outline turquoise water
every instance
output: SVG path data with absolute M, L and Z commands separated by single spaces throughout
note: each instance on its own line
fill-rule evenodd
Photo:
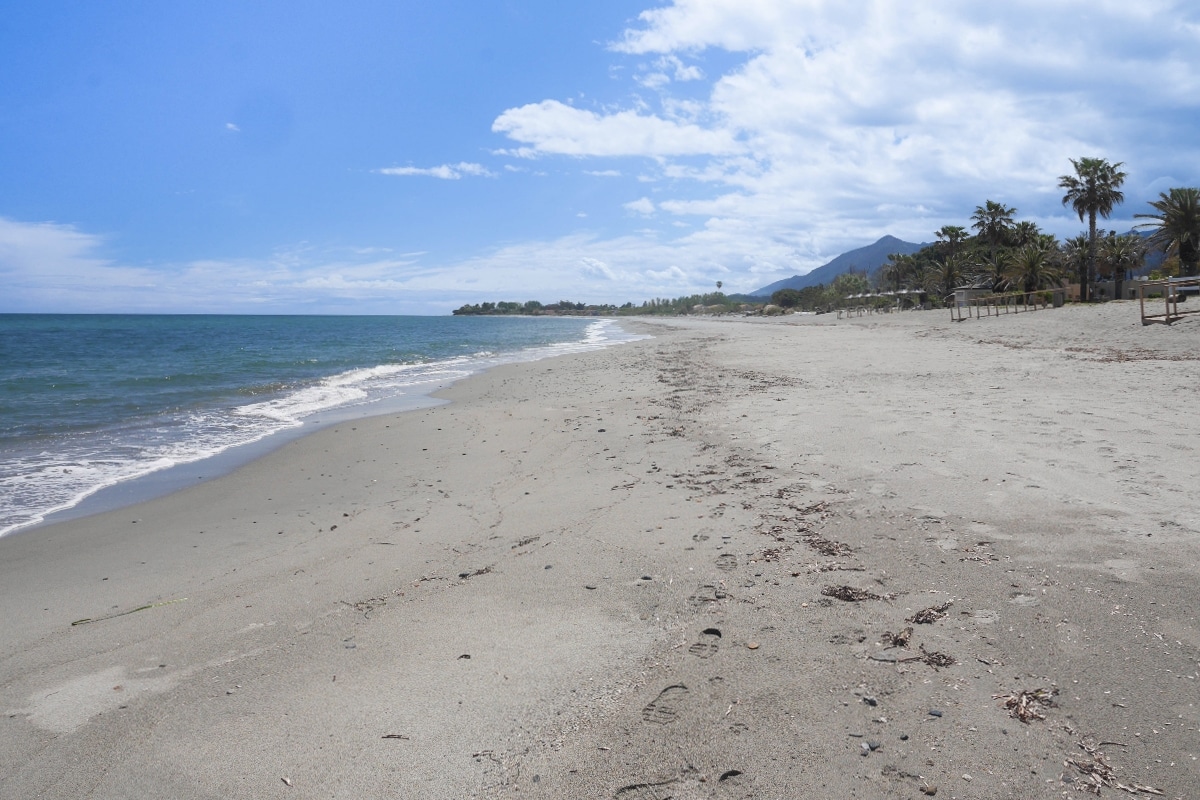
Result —
M 310 422 L 324 412 L 368 414 L 388 401 L 421 395 L 492 365 L 596 348 L 631 339 L 610 321 L 545 317 L 378 317 L 143 315 L 0 315 L 0 535 L 40 522 L 50 513 L 70 508 L 101 489 L 181 464 L 198 461 Z

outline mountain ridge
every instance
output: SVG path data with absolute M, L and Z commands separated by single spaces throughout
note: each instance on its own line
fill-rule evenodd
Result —
M 853 270 L 871 272 L 888 261 L 888 256 L 894 253 L 912 254 L 927 246 L 929 243 L 910 243 L 890 235 L 885 235 L 872 244 L 843 253 L 825 264 L 803 275 L 796 275 L 772 283 L 748 294 L 754 297 L 768 297 L 776 291 L 786 288 L 800 289 L 821 284 L 828 284 L 839 275 Z

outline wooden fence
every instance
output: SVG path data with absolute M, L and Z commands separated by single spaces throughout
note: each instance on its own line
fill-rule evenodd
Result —
M 987 295 L 968 299 L 961 303 L 955 302 L 949 297 L 952 320 L 957 322 L 974 317 L 997 316 L 1002 314 L 1019 313 L 1060 306 L 1065 302 L 1065 289 L 1059 288 L 1033 292 L 1019 292 Z
M 1173 279 L 1140 282 L 1138 290 L 1141 318 L 1143 326 L 1156 322 L 1168 324 L 1186 315 L 1200 313 L 1200 277 L 1193 278 Z M 1197 307 L 1183 311 L 1179 311 L 1179 299 L 1186 294 L 1197 295 Z M 1154 300 L 1160 297 L 1163 303 L 1163 313 L 1147 313 L 1146 299 Z

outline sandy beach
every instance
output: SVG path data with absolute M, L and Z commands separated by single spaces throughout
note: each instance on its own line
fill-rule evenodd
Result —
M 1195 797 L 1200 791 L 1200 493 L 1200 318 L 1142 328 L 1135 303 L 1112 303 L 953 323 L 945 311 L 851 318 L 689 319 L 622 323 L 654 338 L 596 352 L 498 368 L 443 391 L 445 406 L 348 422 L 305 437 L 228 475 L 153 501 L 0 539 L 0 796 L 15 798 L 924 798 L 1127 796 Z

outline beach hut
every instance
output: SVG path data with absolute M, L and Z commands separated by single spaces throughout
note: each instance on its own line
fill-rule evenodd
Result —
M 971 300 L 993 294 L 993 289 L 991 283 L 987 281 L 977 281 L 977 282 L 956 287 L 953 294 L 953 302 L 956 307 L 962 307 L 968 305 Z

